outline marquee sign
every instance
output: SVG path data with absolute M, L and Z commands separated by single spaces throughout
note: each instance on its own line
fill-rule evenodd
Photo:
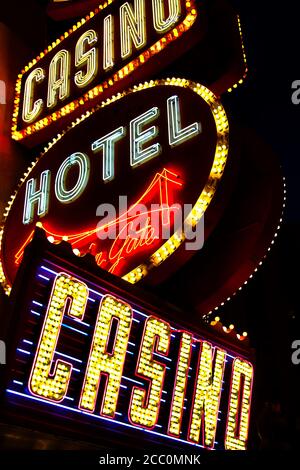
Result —
M 42 154 L 20 181 L 20 186 L 9 205 L 1 242 L 2 280 L 7 290 L 11 286 L 23 255 L 24 249 L 32 237 L 36 223 L 42 224 L 49 238 L 56 242 L 68 239 L 74 249 L 80 254 L 91 253 L 99 266 L 135 284 L 176 252 L 175 269 L 193 253 L 193 246 L 189 251 L 186 244 L 201 236 L 197 230 L 205 215 L 207 237 L 220 216 L 220 208 L 216 209 L 211 204 L 223 175 L 229 150 L 228 135 L 229 126 L 225 111 L 219 100 L 205 87 L 186 80 L 172 79 L 146 83 L 103 103 L 98 109 L 88 113 L 74 125 L 51 142 Z M 119 210 L 107 216 L 106 203 Z M 125 207 L 120 202 L 121 196 L 126 196 Z
M 12 138 L 31 146 L 46 140 L 101 101 L 127 88 L 160 72 L 196 45 L 199 52 L 195 51 L 194 58 L 201 73 L 199 79 L 205 78 L 211 85 L 215 82 L 220 82 L 213 91 L 218 93 L 223 92 L 236 83 L 245 75 L 245 63 L 238 17 L 227 7 L 222 4 L 224 27 L 216 16 L 206 9 L 205 2 L 194 0 L 133 0 L 129 2 L 123 0 L 115 1 L 111 0 L 101 3 L 97 9 L 81 20 L 28 64 L 19 75 L 16 86 L 15 105 L 12 128 Z M 215 43 L 223 42 L 224 35 L 227 46 L 225 52 L 216 48 Z M 206 36 L 208 20 L 211 30 L 216 29 L 216 37 Z M 228 50 L 232 51 L 227 58 Z
M 74 111 L 80 109 L 80 114 L 87 102 L 90 108 L 97 100 L 105 98 L 105 90 L 111 89 L 111 94 L 128 86 L 127 77 L 134 73 L 136 76 L 138 67 L 143 67 L 145 75 L 146 71 L 145 64 L 156 55 L 161 53 L 170 43 L 176 42 L 176 50 L 179 54 L 177 41 L 195 22 L 197 15 L 194 0 L 173 0 L 169 1 L 168 16 L 165 1 L 157 0 L 150 1 L 138 0 L 129 3 L 124 1 L 109 1 L 101 4 L 96 12 L 91 14 L 73 27 L 73 29 L 48 47 L 48 49 L 26 67 L 17 85 L 21 99 L 14 117 L 13 138 L 21 140 L 38 132 L 52 123 L 59 123 L 60 127 L 62 118 L 71 114 L 71 120 L 79 114 Z
M 118 433 L 124 434 L 124 440 L 140 433 L 140 439 L 166 441 L 177 447 L 190 444 L 201 448 L 241 450 L 246 448 L 250 415 L 253 378 L 253 367 L 248 351 L 240 345 L 229 343 L 209 330 L 193 332 L 174 323 L 174 312 L 167 312 L 171 307 L 156 307 L 155 301 L 147 302 L 145 293 L 141 296 L 132 289 L 128 291 L 128 284 L 106 273 L 87 265 L 88 261 L 75 257 L 64 242 L 57 246 L 41 241 L 39 232 L 34 241 L 26 250 L 25 257 L 12 293 L 17 330 L 13 348 L 10 378 L 6 388 L 4 415 L 14 421 L 24 419 L 42 423 L 44 430 L 47 422 L 47 430 L 62 422 L 67 432 L 103 443 Z

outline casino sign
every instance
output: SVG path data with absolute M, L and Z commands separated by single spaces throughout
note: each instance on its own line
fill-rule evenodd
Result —
M 57 245 L 50 243 L 41 229 L 37 229 L 33 240 L 27 248 L 11 296 L 12 313 L 16 321 L 10 332 L 10 349 L 6 381 L 6 392 L 1 414 L 10 424 L 22 422 L 33 423 L 34 429 L 52 431 L 64 422 L 64 435 L 87 440 L 103 446 L 111 446 L 121 433 L 123 445 L 135 446 L 134 442 L 142 443 L 148 439 L 155 443 L 186 449 L 192 445 L 199 449 L 244 450 L 247 445 L 254 374 L 253 357 L 243 337 L 229 330 L 230 334 L 195 325 L 192 330 L 184 324 L 184 315 L 161 301 L 133 287 L 129 290 L 126 282 L 98 268 L 91 256 L 76 257 L 68 243 L 63 241 Z

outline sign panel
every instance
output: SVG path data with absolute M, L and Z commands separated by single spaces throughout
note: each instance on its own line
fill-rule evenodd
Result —
M 106 2 L 100 5 L 97 10 L 86 17 L 51 45 L 25 68 L 19 77 L 17 85 L 16 108 L 13 119 L 13 139 L 20 140 L 30 137 L 57 122 L 61 129 L 63 118 L 71 115 L 70 122 L 85 110 L 87 104 L 90 109 L 97 101 L 104 99 L 108 89 L 110 95 L 127 87 L 129 77 L 134 74 L 137 79 L 139 67 L 143 68 L 143 77 L 150 70 L 144 65 L 172 43 L 176 43 L 176 53 L 181 54 L 178 40 L 195 22 L 198 11 L 194 0 L 173 0 L 169 2 L 158 0 L 149 1 L 139 0 L 130 3 L 124 1 Z M 155 65 L 160 68 L 159 64 L 163 57 Z M 165 3 L 169 4 L 168 10 Z
M 68 431 L 78 436 L 86 431 L 88 438 L 103 445 L 107 437 L 112 444 L 115 433 L 121 433 L 128 437 L 140 433 L 141 439 L 181 446 L 190 444 L 201 448 L 241 450 L 246 448 L 250 415 L 253 378 L 253 368 L 247 352 L 242 346 L 231 344 L 214 335 L 212 330 L 193 332 L 174 323 L 174 313 L 160 303 L 159 311 L 153 301 L 147 302 L 147 294 L 126 291 L 128 284 L 94 267 L 88 269 L 78 257 L 63 252 L 66 248 L 43 242 L 43 250 L 39 241 L 35 240 L 26 250 L 25 258 L 12 294 L 16 307 L 18 331 L 12 351 L 13 359 L 9 382 L 6 388 L 4 415 L 8 416 L 12 408 L 15 420 L 28 418 L 47 427 L 47 431 L 60 424 Z
M 205 236 L 208 236 L 221 214 L 220 207 L 216 209 L 211 204 L 223 175 L 229 151 L 228 136 L 229 125 L 223 106 L 213 93 L 201 85 L 181 79 L 172 79 L 146 83 L 103 103 L 98 109 L 88 113 L 74 125 L 52 141 L 22 179 L 18 190 L 10 202 L 1 241 L 2 279 L 7 289 L 12 284 L 26 245 L 31 240 L 36 224 L 41 222 L 49 238 L 56 242 L 67 238 L 79 254 L 92 253 L 99 266 L 134 283 L 144 278 L 154 268 L 160 266 L 178 250 L 175 269 L 179 267 L 181 262 L 202 246 L 204 240 L 203 225 L 204 213 L 206 218 Z
M 205 2 L 193 0 L 136 0 L 128 2 L 121 0 L 102 2 L 98 8 L 81 20 L 28 64 L 19 75 L 16 85 L 15 106 L 13 115 L 12 138 L 30 146 L 45 141 L 101 101 L 143 80 L 151 78 L 178 60 L 182 59 L 181 73 L 191 62 L 191 53 L 193 64 L 197 62 L 198 73 L 197 80 L 204 79 L 215 93 L 223 92 L 241 81 L 246 71 L 245 56 L 242 43 L 239 19 L 229 6 L 221 4 L 221 18 L 217 13 L 219 5 L 212 9 L 205 6 Z M 186 59 L 181 58 L 188 52 Z M 209 27 L 210 34 L 206 34 Z

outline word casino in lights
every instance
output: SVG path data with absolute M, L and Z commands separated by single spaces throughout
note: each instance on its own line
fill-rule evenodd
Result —
M 19 77 L 16 90 L 15 109 L 13 117 L 12 137 L 17 140 L 30 140 L 37 133 L 42 134 L 43 128 L 60 123 L 70 116 L 71 121 L 88 106 L 89 108 L 97 101 L 106 97 L 108 92 L 112 93 L 125 88 L 130 82 L 131 75 L 141 69 L 142 76 L 147 76 L 148 68 L 147 61 L 151 64 L 156 55 L 160 54 L 168 47 L 168 56 L 174 54 L 168 46 L 176 42 L 182 42 L 181 37 L 194 23 L 197 17 L 196 1 L 192 0 L 172 0 L 168 1 L 156 0 L 149 1 L 137 0 L 130 2 L 110 0 L 101 4 L 95 13 L 89 15 L 51 45 L 27 66 Z M 185 45 L 178 44 L 177 54 L 186 49 Z M 162 57 L 154 64 L 157 69 Z
M 121 280 L 117 282 L 110 273 L 100 275 L 96 264 L 75 256 L 67 242 L 57 245 L 49 244 L 42 229 L 37 229 L 34 239 L 27 248 L 12 294 L 18 314 L 18 332 L 15 336 L 16 354 L 10 366 L 14 372 L 8 383 L 5 409 L 11 419 L 15 419 L 10 412 L 16 409 L 28 420 L 38 420 L 41 424 L 46 417 L 49 428 L 65 417 L 82 425 L 81 432 L 94 433 L 93 440 L 104 439 L 103 430 L 112 440 L 118 429 L 130 434 L 141 432 L 155 440 L 164 438 L 175 445 L 191 444 L 201 448 L 238 450 L 246 448 L 250 415 L 253 374 L 253 368 L 248 350 L 242 347 L 243 342 L 237 340 L 224 347 L 224 337 L 208 329 L 194 333 L 167 319 L 174 315 L 166 305 L 161 312 L 154 299 L 147 300 L 147 295 L 141 300 L 132 292 L 126 292 L 126 282 Z M 33 255 L 35 259 L 34 267 L 29 261 Z M 24 285 L 24 278 L 31 280 Z M 36 256 L 37 246 L 40 256 Z
M 9 299 L 15 326 L 11 333 L 8 369 L 0 414 L 16 425 L 23 419 L 36 429 L 43 430 L 46 422 L 50 431 L 104 445 L 122 441 L 127 446 L 134 442 L 213 449 L 243 450 L 247 448 L 254 374 L 253 357 L 245 333 L 241 335 L 215 321 L 213 327 L 201 323 L 200 318 L 238 290 L 252 275 L 273 237 L 278 199 L 270 204 L 258 224 L 253 224 L 257 233 L 245 236 L 246 243 L 255 244 L 255 253 L 249 250 L 250 261 L 244 257 L 244 244 L 239 245 L 243 255 L 239 276 L 220 267 L 215 297 L 201 298 L 207 310 L 195 307 L 198 317 L 169 305 L 149 294 L 147 286 L 158 286 L 195 257 L 195 251 L 185 249 L 191 232 L 196 231 L 205 215 L 204 242 L 217 230 L 228 207 L 240 169 L 238 160 L 240 148 L 236 146 L 228 117 L 219 96 L 243 83 L 247 70 L 239 18 L 223 0 L 217 0 L 212 8 L 197 0 L 105 0 L 29 63 L 17 77 L 12 124 L 12 138 L 28 147 L 44 145 L 44 151 L 38 155 L 32 149 L 35 159 L 19 182 L 18 188 L 9 201 L 0 235 L 0 279 Z M 104 202 L 118 208 L 121 195 L 126 195 L 128 205 L 112 218 L 99 222 L 97 207 Z M 70 5 L 52 5 L 49 10 L 54 17 L 61 19 L 72 17 Z M 200 83 L 182 77 L 190 68 L 191 58 L 199 65 Z M 169 232 L 169 237 L 154 236 L 152 219 L 155 215 Z M 147 206 L 144 224 L 131 235 L 140 204 Z M 189 207 L 180 227 L 175 224 L 175 207 Z M 172 65 L 178 72 L 178 62 L 184 70 L 171 79 L 167 73 Z M 208 249 L 207 266 L 225 251 L 224 246 L 218 256 Z M 74 11 L 83 11 L 83 2 L 74 2 Z M 201 273 L 205 291 L 206 271 Z M 112 230 L 114 237 L 103 237 Z M 121 236 L 128 227 L 130 235 Z

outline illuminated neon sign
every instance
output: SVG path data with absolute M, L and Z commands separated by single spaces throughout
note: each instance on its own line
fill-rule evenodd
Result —
M 51 44 L 26 66 L 18 76 L 15 95 L 12 128 L 12 138 L 31 146 L 52 137 L 57 132 L 103 100 L 108 98 L 143 79 L 147 79 L 174 62 L 196 44 L 201 43 L 206 30 L 207 13 L 204 4 L 195 0 L 121 0 L 117 1 L 109 0 L 100 4 L 98 8 L 80 21 Z M 233 30 L 233 35 L 228 35 L 237 47 L 232 48 L 235 52 L 234 57 L 229 57 L 224 71 L 214 73 L 213 81 L 219 84 L 211 89 L 217 93 L 223 92 L 232 87 L 245 76 L 246 67 L 238 17 L 229 9 L 227 13 L 228 31 Z M 213 65 L 218 60 L 214 56 Z
M 254 372 L 248 350 L 237 344 L 227 345 L 211 331 L 193 333 L 187 328 L 183 329 L 169 320 L 168 308 L 163 314 L 145 302 L 146 298 L 127 293 L 120 285 L 111 283 L 112 278 L 102 279 L 91 270 L 84 278 L 80 260 L 73 255 L 72 268 L 68 256 L 61 263 L 53 254 L 60 255 L 60 248 L 47 242 L 47 254 L 39 252 L 38 258 L 28 251 L 21 270 L 21 276 L 26 276 L 27 282 L 24 292 L 24 283 L 19 279 L 13 289 L 23 289 L 16 297 L 22 304 L 21 328 L 13 361 L 13 373 L 7 385 L 5 411 L 9 413 L 10 405 L 33 418 L 36 412 L 44 424 L 46 418 L 49 426 L 62 420 L 67 412 L 69 421 L 81 422 L 87 429 L 92 426 L 94 439 L 118 428 L 124 433 L 141 432 L 152 439 L 163 438 L 180 445 L 194 445 L 200 448 L 242 450 L 247 446 Z
M 123 90 L 127 85 L 126 77 L 131 76 L 137 68 L 141 67 L 153 57 L 191 28 L 197 17 L 197 8 L 194 1 L 176 0 L 153 0 L 149 2 L 142 0 L 134 0 L 133 2 L 119 1 L 109 1 L 101 4 L 97 10 L 86 17 L 50 46 L 27 66 L 19 77 L 15 102 L 16 106 L 13 121 L 12 138 L 19 140 L 32 136 L 49 125 L 59 122 L 69 114 L 73 120 L 89 101 L 89 107 L 105 97 L 105 90 L 112 88 L 111 94 L 117 90 L 119 81 Z
M 146 83 L 113 98 L 86 115 L 65 132 L 53 140 L 24 176 L 8 210 L 4 231 L 1 238 L 2 279 L 7 290 L 12 283 L 23 255 L 24 249 L 32 237 L 36 224 L 42 224 L 49 238 L 55 243 L 67 238 L 78 254 L 92 253 L 99 266 L 133 283 L 145 278 L 152 269 L 159 266 L 188 241 L 188 234 L 196 230 L 204 215 L 212 222 L 221 214 L 210 207 L 224 172 L 229 150 L 228 138 L 229 126 L 224 108 L 214 94 L 202 85 L 180 79 L 171 79 Z M 109 202 L 117 207 L 121 195 L 126 195 L 128 202 L 127 207 L 107 220 L 99 219 L 98 205 Z M 176 225 L 177 210 L 185 206 L 189 209 L 183 215 L 183 228 Z M 142 211 L 143 221 L 136 228 L 134 222 L 142 204 L 148 206 Z M 155 230 L 157 217 L 163 230 L 168 229 L 170 234 L 165 238 Z M 105 240 L 108 230 L 113 235 Z M 185 250 L 185 256 L 190 256 L 190 252 Z M 178 268 L 177 262 L 172 269 Z

